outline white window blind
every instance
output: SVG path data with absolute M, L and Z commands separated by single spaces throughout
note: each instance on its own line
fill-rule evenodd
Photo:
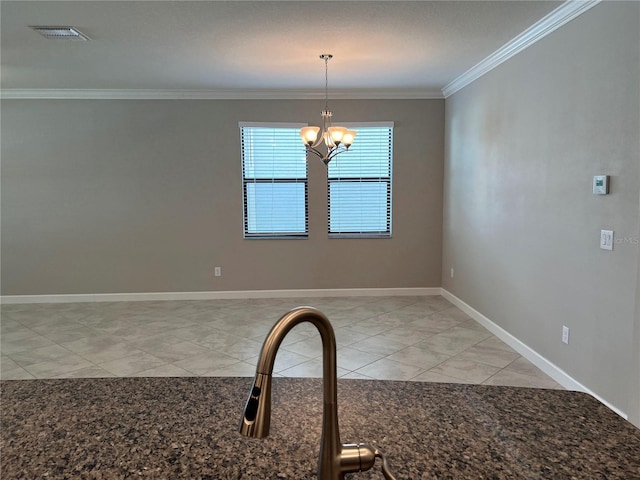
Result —
M 356 139 L 348 152 L 340 155 L 328 164 L 329 237 L 333 238 L 356 237 L 391 237 L 391 224 L 393 127 L 392 122 L 370 126 L 360 125 L 349 125 L 349 128 L 358 129 Z
M 240 122 L 242 161 L 244 217 L 244 238 L 303 238 L 308 236 L 307 173 L 306 150 L 299 137 L 299 130 L 303 125 L 279 124 L 252 124 Z

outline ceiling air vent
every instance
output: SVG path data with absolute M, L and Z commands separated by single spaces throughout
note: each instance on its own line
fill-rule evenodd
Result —
M 74 40 L 82 40 L 84 41 L 89 40 L 89 37 L 82 33 L 74 27 L 68 26 L 31 26 L 32 29 L 49 39 Z

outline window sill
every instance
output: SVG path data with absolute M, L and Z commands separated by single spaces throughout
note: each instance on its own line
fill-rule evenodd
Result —
M 347 233 L 337 234 L 333 234 L 329 233 L 328 238 L 333 239 L 388 239 L 392 238 L 392 235 L 387 233 L 385 234 L 377 234 L 373 233 L 369 234 L 359 234 L 355 233 L 351 234 Z
M 251 235 L 249 236 L 244 236 L 244 240 L 307 240 L 309 235 L 279 235 L 275 236 L 265 235 Z

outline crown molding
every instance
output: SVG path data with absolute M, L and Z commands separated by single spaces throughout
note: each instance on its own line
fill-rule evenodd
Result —
M 324 92 L 319 90 L 284 90 L 252 89 L 223 89 L 201 90 L 173 89 L 1 89 L 0 98 L 5 99 L 111 99 L 160 100 L 164 99 L 205 100 L 296 99 L 324 99 Z M 442 91 L 425 89 L 351 89 L 347 90 L 332 90 L 330 96 L 332 100 L 339 99 L 444 99 Z
M 447 98 L 458 91 L 522 51 L 601 2 L 603 0 L 568 0 L 543 18 L 464 73 L 442 88 L 443 97 Z

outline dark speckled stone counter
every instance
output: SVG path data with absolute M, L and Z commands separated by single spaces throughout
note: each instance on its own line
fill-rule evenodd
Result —
M 273 413 L 270 436 L 262 440 L 244 438 L 236 432 L 251 378 L 118 378 L 114 379 L 74 379 L 0 382 L 2 393 L 1 473 L 3 479 L 67 478 L 108 479 L 135 477 L 170 479 L 315 479 L 322 409 L 321 380 L 276 378 L 273 385 Z M 369 442 L 387 453 L 392 469 L 399 479 L 640 479 L 640 431 L 586 394 L 564 391 L 487 386 L 353 380 L 339 380 L 338 391 L 342 442 Z M 348 477 L 356 479 L 383 479 L 378 464 L 374 470 Z

